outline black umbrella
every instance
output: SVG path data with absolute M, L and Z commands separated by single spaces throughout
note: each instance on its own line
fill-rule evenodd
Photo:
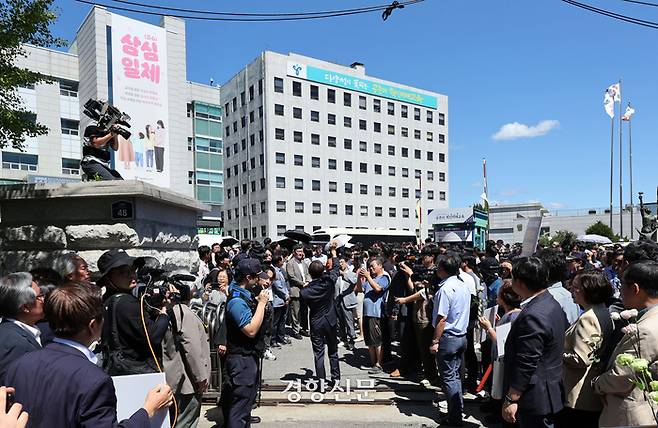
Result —
M 295 240 L 290 238 L 285 237 L 277 240 L 273 240 L 273 243 L 277 243 L 278 244 L 282 247 L 287 249 L 290 250 L 299 242 Z
M 303 231 L 295 230 L 289 230 L 284 233 L 285 237 L 301 242 L 308 244 L 311 240 L 311 236 L 310 234 Z
M 237 239 L 233 237 L 226 237 L 221 240 L 220 247 L 230 247 L 238 243 L 239 242 L 238 239 Z

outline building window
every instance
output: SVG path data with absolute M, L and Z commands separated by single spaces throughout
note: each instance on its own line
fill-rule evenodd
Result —
M 405 218 L 409 218 L 409 212 L 410 212 L 408 208 L 403 208 L 402 211 L 402 217 Z
M 440 182 L 444 182 L 446 181 L 446 177 L 444 172 L 439 172 L 439 180 Z
M 344 187 L 345 193 L 349 193 L 349 194 L 353 193 L 353 187 L 352 183 L 345 183 Z
M 344 127 L 349 128 L 353 127 L 352 126 L 352 121 L 351 117 L 344 116 Z
M 361 206 L 360 207 L 360 216 L 368 216 L 368 206 L 363 205 Z
M 408 128 L 406 127 L 402 127 L 401 130 L 401 136 L 404 137 L 408 137 Z
M 304 202 L 298 202 L 300 201 L 296 202 L 295 203 L 295 213 L 304 213 Z
M 401 110 L 401 117 L 403 118 L 407 118 L 408 116 L 408 106 L 404 105 L 401 105 L 400 112 Z
M 263 202 L 260 202 L 260 212 L 262 213 L 266 213 L 266 204 L 263 200 Z
M 383 213 L 383 211 L 382 207 L 378 206 L 376 206 L 375 209 L 375 217 L 382 217 Z
M 331 181 L 329 181 L 329 192 L 337 192 L 337 182 Z
M 421 150 L 417 149 L 415 149 L 414 152 L 414 158 L 417 159 L 421 159 Z
M 320 138 L 319 134 L 311 134 L 311 144 L 314 145 L 319 145 L 320 143 Z
M 263 91 L 263 79 L 259 79 L 258 84 L 258 94 L 261 95 L 262 95 Z
M 388 191 L 389 195 L 389 197 L 395 197 L 396 195 L 396 188 L 394 187 L 389 187 Z
M 409 156 L 409 149 L 404 147 L 401 148 L 401 153 L 402 157 L 408 158 Z
M 367 101 L 365 96 L 359 96 L 359 109 L 364 110 L 366 110 L 367 106 Z
M 319 122 L 319 112 L 317 111 L 311 111 L 311 115 L 310 115 L 312 123 L 313 122 Z
M 388 152 L 388 155 L 395 156 L 395 146 L 391 145 L 390 144 L 387 148 Z
M 80 176 L 80 160 L 76 159 L 62 158 L 62 174 L 67 175 L 73 175 Z
M 251 213 L 252 215 L 256 215 L 257 211 L 256 213 L 256 204 L 251 204 Z
M 443 134 L 439 134 L 438 137 L 438 141 L 440 144 L 444 144 L 445 142 L 445 135 Z
M 382 196 L 382 186 L 377 185 L 375 186 L 375 190 L 374 192 L 376 196 Z
M 297 107 L 293 107 L 293 118 L 300 119 L 302 119 L 302 109 Z
M 254 86 L 252 85 L 248 87 L 249 96 L 249 100 L 252 101 L 253 101 L 255 92 L 254 91 Z
M 432 171 L 427 171 L 427 180 L 429 181 L 433 181 L 434 179 L 434 172 Z
M 293 136 L 293 141 L 295 142 L 302 143 L 303 141 L 303 135 L 301 131 L 294 131 Z
M 434 198 L 434 191 L 432 190 L 428 190 L 427 193 L 428 200 L 433 200 Z
M 329 147 L 336 147 L 336 137 L 332 136 L 328 136 L 327 139 L 328 148 Z
M 286 201 L 276 201 L 276 211 L 279 212 L 286 212 Z
M 388 102 L 387 105 L 387 111 L 389 115 L 395 115 L 395 106 L 393 102 Z
M 348 160 L 344 161 L 344 170 L 347 171 L 352 171 L 352 161 L 346 161 Z
M 427 155 L 427 160 L 429 161 L 433 161 L 433 152 L 429 151 L 428 150 L 426 157 Z
M 420 199 L 422 197 L 421 190 L 422 189 L 415 189 L 415 197 L 416 199 Z
M 360 166 L 360 173 L 367 173 L 367 163 L 361 162 L 359 166 Z
M 333 89 L 327 89 L 327 102 L 330 103 L 334 103 L 335 105 L 336 99 L 336 91 Z
M 409 169 L 405 167 L 401 169 L 401 174 L 403 178 L 408 178 L 409 176 Z
M 274 91 L 279 93 L 283 93 L 284 91 L 284 85 L 283 80 L 282 78 L 274 77 Z
M 312 190 L 315 191 L 320 191 L 321 189 L 321 187 L 320 180 L 312 180 Z
M 428 110 L 426 113 L 426 119 L 427 123 L 433 123 L 433 112 Z
M 373 99 L 373 111 L 378 113 L 381 112 L 381 100 L 377 99 Z
M 78 94 L 78 83 L 76 82 L 65 80 L 60 80 L 59 83 L 60 91 L 60 95 L 70 97 L 77 98 Z M 27 89 L 35 89 L 34 85 L 28 85 Z
M 294 155 L 294 165 L 297 166 L 303 166 L 303 155 Z
M 368 193 L 368 185 L 366 184 L 361 184 L 360 187 L 360 194 L 365 195 L 369 194 Z
M 362 119 L 360 119 L 359 122 L 359 129 L 362 130 L 367 130 L 367 121 Z
M 328 159 L 328 169 L 332 170 L 336 170 L 337 168 L 337 166 L 336 159 Z
M 443 153 L 439 153 L 439 162 L 445 162 L 445 154 Z
M 380 143 L 375 143 L 374 146 L 374 152 L 377 154 L 381 154 L 381 147 L 382 147 Z
M 420 179 L 422 175 L 421 170 L 419 169 L 415 169 L 414 172 L 414 178 L 416 179 Z
M 388 175 L 391 176 L 395 176 L 396 172 L 396 170 L 395 166 L 389 166 L 388 169 Z
M 292 84 L 292 88 L 293 96 L 301 97 L 302 95 L 302 86 L 301 82 L 293 81 Z
M 295 178 L 294 181 L 294 188 L 297 190 L 303 190 L 304 186 L 303 181 L 303 179 L 299 178 Z
M 261 178 L 260 181 L 260 188 L 261 190 L 265 189 L 266 185 L 266 182 L 265 178 Z
M 312 206 L 312 213 L 315 214 L 321 214 L 321 204 L 319 203 L 313 203 Z
M 256 165 L 255 157 L 252 157 L 250 160 L 250 169 L 254 169 Z
M 276 188 L 285 188 L 285 177 L 276 177 Z
M 394 207 L 389 207 L 389 217 L 393 218 L 396 217 L 396 208 Z
M 381 131 L 381 123 L 375 122 L 373 124 L 373 128 L 374 132 L 380 133 Z
M 286 225 L 277 225 L 277 235 L 279 236 L 283 236 L 283 235 L 287 230 L 287 229 Z
M 349 215 L 349 216 L 353 215 L 353 205 L 345 205 L 344 210 L 345 215 Z
M 393 125 L 388 125 L 388 135 L 395 135 L 395 126 Z
M 379 164 L 375 164 L 374 166 L 374 170 L 376 175 L 381 175 L 382 173 L 382 166 Z
M 444 201 L 446 200 L 446 192 L 444 191 L 440 191 L 439 194 L 439 200 Z
M 414 138 L 420 140 L 421 138 L 421 131 L 419 129 L 415 129 L 414 132 Z
M 347 150 L 352 150 L 352 140 L 350 139 L 344 139 L 344 149 Z
M 275 131 L 275 139 L 280 140 L 284 140 L 285 138 L 285 130 L 281 128 L 276 128 Z
M 337 204 L 329 204 L 329 214 L 332 215 L 337 215 L 338 210 L 337 208 Z
M 61 124 L 61 130 L 62 134 L 67 135 L 79 135 L 79 122 L 80 121 L 61 118 L 60 120 Z
M 336 123 L 336 115 L 334 114 L 328 113 L 327 118 L 327 123 L 331 125 L 335 125 Z
M 433 132 L 428 131 L 426 135 L 426 139 L 428 142 L 432 142 L 433 140 Z
M 320 168 L 320 158 L 318 157 L 312 157 L 312 162 L 311 164 L 312 168 Z
M 441 125 L 445 125 L 445 115 L 443 113 L 439 113 L 438 116 L 438 124 Z
M 244 91 L 240 93 L 241 105 L 241 106 L 245 106 L 246 102 L 246 95 Z
M 359 144 L 359 151 L 364 152 L 368 151 L 367 150 L 367 142 L 363 141 L 360 141 Z
M 261 236 L 266 237 L 267 235 L 266 230 L 266 226 L 264 225 L 262 225 L 260 229 L 261 233 Z
M 402 188 L 402 197 L 405 198 L 409 198 L 409 188 Z
M 345 92 L 344 95 L 344 106 L 351 106 L 351 94 L 347 92 Z
M 284 116 L 284 105 L 279 104 L 275 104 L 274 107 L 274 111 L 275 115 L 282 116 Z
M 310 96 L 312 100 L 318 100 L 319 98 L 319 87 L 316 85 L 310 85 Z
M 421 113 L 420 108 L 414 108 L 414 119 L 420 121 L 421 117 Z

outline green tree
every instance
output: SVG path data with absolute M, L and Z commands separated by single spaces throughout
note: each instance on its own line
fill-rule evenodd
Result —
M 551 241 L 552 241 L 549 235 L 550 234 L 544 234 L 540 236 L 538 240 L 538 244 L 545 248 L 550 247 Z
M 16 62 L 18 58 L 26 55 L 23 44 L 30 44 L 43 47 L 58 46 L 65 46 L 67 42 L 53 36 L 50 31 L 50 25 L 55 22 L 56 16 L 51 7 L 54 0 L 0 0 L 0 148 L 8 146 L 18 149 L 23 149 L 26 136 L 34 137 L 48 132 L 48 128 L 37 122 L 34 113 L 26 110 L 18 93 L 18 87 L 31 85 L 50 80 L 47 76 L 17 66 Z
M 554 242 L 556 242 L 562 247 L 563 251 L 568 252 L 570 251 L 577 240 L 577 237 L 575 233 L 568 231 L 557 231 L 552 240 Z
M 586 234 L 594 234 L 602 236 L 607 237 L 612 241 L 615 242 L 619 240 L 619 237 L 616 235 L 614 233 L 610 226 L 600 221 L 597 222 L 589 226 L 585 231 Z

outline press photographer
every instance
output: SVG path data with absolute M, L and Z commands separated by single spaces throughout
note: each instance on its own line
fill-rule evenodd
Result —
M 103 366 L 106 372 L 112 376 L 151 373 L 157 372 L 162 353 L 161 344 L 169 325 L 169 317 L 167 313 L 167 295 L 157 301 L 153 298 L 146 299 L 145 295 L 140 296 L 137 288 L 135 258 L 130 256 L 124 250 L 114 249 L 104 253 L 98 260 L 97 265 L 102 276 L 97 285 L 106 289 L 104 300 L 107 313 L 102 335 L 103 351 Z
M 99 178 L 103 180 L 122 180 L 121 174 L 110 168 L 111 150 L 117 151 L 119 147 L 119 136 L 127 140 L 131 134 L 126 128 L 130 126 L 128 122 L 131 118 L 107 102 L 91 99 L 85 105 L 84 113 L 95 122 L 86 127 L 84 133 L 83 156 L 81 167 L 86 175 L 93 180 Z
M 211 368 L 208 338 L 203 322 L 189 306 L 191 295 L 190 286 L 183 282 L 176 280 L 177 275 L 173 275 L 172 281 L 177 291 L 177 297 L 168 309 L 170 327 L 165 335 L 163 346 L 163 366 L 166 376 L 167 382 L 172 388 L 178 407 L 178 414 L 175 427 L 192 427 L 197 425 L 200 415 L 202 394 L 208 388 Z M 189 277 L 194 280 L 194 276 Z

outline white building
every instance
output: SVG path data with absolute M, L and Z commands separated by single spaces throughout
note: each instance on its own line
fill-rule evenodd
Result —
M 80 179 L 81 136 L 90 119 L 83 114 L 83 105 L 90 98 L 112 100 L 112 64 L 111 45 L 114 15 L 101 7 L 92 8 L 78 30 L 69 52 L 26 46 L 27 57 L 19 59 L 19 65 L 52 77 L 52 83 L 41 83 L 29 88 L 18 88 L 28 109 L 36 113 L 36 120 L 50 128 L 46 135 L 27 139 L 26 150 L 22 152 L 6 147 L 2 149 L 2 168 L 0 172 L 0 183 L 47 181 L 54 182 Z M 198 199 L 211 205 L 214 210 L 208 216 L 219 218 L 220 207 L 223 202 L 223 165 L 222 118 L 218 87 L 187 82 L 185 24 L 183 20 L 164 16 L 159 26 L 165 30 L 166 38 L 159 49 L 167 53 L 161 64 L 166 67 L 167 85 L 165 97 L 168 107 L 168 117 L 163 118 L 167 124 L 169 143 L 165 156 L 170 167 L 168 187 L 175 191 Z M 137 137 L 144 128 L 132 127 L 133 137 Z M 131 19 L 138 26 L 148 25 Z M 123 109 L 120 102 L 113 102 L 118 108 Z
M 419 222 L 415 215 L 417 197 L 421 199 L 422 212 L 448 206 L 448 100 L 447 96 L 368 76 L 360 63 L 345 66 L 295 54 L 284 55 L 272 52 L 264 52 L 221 87 L 224 109 L 225 183 L 226 194 L 223 216 L 227 233 L 240 238 L 259 238 L 280 235 L 287 229 L 302 229 L 308 232 L 324 227 L 365 227 L 417 231 Z

